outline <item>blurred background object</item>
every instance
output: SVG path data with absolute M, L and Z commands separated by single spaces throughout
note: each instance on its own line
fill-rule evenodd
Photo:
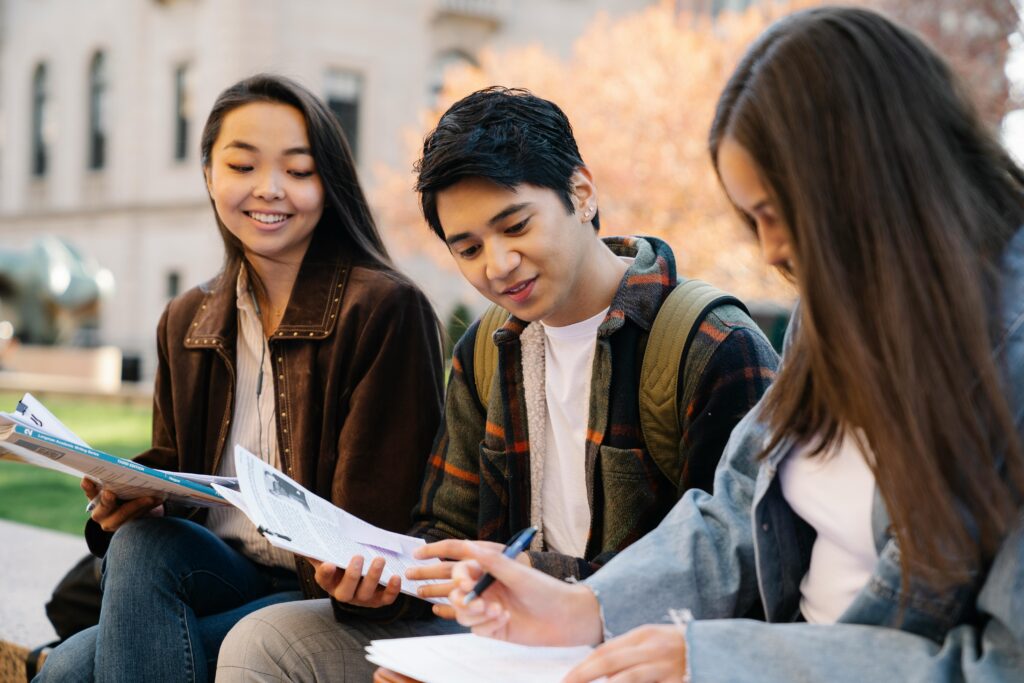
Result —
M 84 257 L 72 246 L 60 238 L 50 235 L 36 238 L 32 245 L 24 250 L 0 249 L 0 343 L 13 338 L 22 343 L 33 344 L 69 344 L 77 346 L 97 346 L 102 301 L 111 297 L 114 291 L 113 277 L 109 270 L 100 267 L 93 258 Z
M 114 346 L 100 346 L 98 332 L 103 301 L 110 299 L 114 292 L 113 275 L 60 238 L 50 235 L 39 237 L 26 249 L 0 249 L 0 389 L 86 393 L 115 393 L 120 390 L 123 373 L 121 349 Z
M 323 96 L 346 130 L 382 228 L 402 267 L 427 290 L 442 320 L 465 320 L 481 309 L 483 300 L 456 275 L 445 248 L 423 225 L 412 189 L 412 165 L 423 137 L 443 108 L 472 89 L 493 83 L 527 87 L 563 105 L 576 127 L 582 152 L 601 189 L 602 232 L 657 234 L 674 245 L 683 274 L 707 279 L 750 300 L 774 301 L 787 309 L 793 290 L 760 264 L 755 245 L 722 197 L 706 154 L 705 138 L 715 97 L 743 48 L 770 20 L 810 0 L 217 0 L 0 0 L 0 250 L 27 254 L 40 236 L 59 237 L 104 265 L 118 285 L 76 337 L 66 319 L 54 315 L 49 339 L 116 346 L 124 352 L 124 376 L 150 378 L 155 370 L 154 327 L 167 300 L 215 274 L 223 255 L 198 162 L 198 136 L 210 105 L 219 91 L 243 77 L 265 69 L 295 77 Z M 1019 0 L 860 0 L 903 19 L 926 34 L 966 78 L 992 125 L 1014 120 L 1020 92 L 1010 88 L 1005 67 L 1014 40 L 1019 44 Z M 19 311 L 13 335 L 32 316 Z

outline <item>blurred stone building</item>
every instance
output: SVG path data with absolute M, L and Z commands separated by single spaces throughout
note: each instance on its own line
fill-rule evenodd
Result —
M 565 55 L 587 22 L 600 10 L 615 15 L 641 8 L 655 0 L 0 0 L 0 246 L 22 248 L 42 233 L 62 236 L 112 272 L 116 290 L 103 309 L 98 339 L 141 357 L 144 377 L 155 372 L 154 328 L 167 299 L 216 273 L 223 253 L 202 179 L 197 150 L 201 127 L 216 94 L 239 78 L 264 70 L 293 76 L 326 99 L 349 134 L 365 184 L 373 186 L 375 167 L 403 163 L 403 133 L 431 102 L 447 65 L 472 60 L 479 49 L 536 43 L 553 52 Z M 442 317 L 465 290 L 456 277 L 432 273 L 424 264 L 402 263 L 426 288 Z

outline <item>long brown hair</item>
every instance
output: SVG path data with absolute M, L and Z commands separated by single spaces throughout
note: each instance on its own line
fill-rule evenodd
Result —
M 721 141 L 730 136 L 751 154 L 790 234 L 796 261 L 794 277 L 802 297 L 798 331 L 765 408 L 773 436 L 766 451 L 792 441 L 815 444 L 820 455 L 845 435 L 860 441 L 887 507 L 900 550 L 904 582 L 915 576 L 940 589 L 986 567 L 1019 511 L 1024 495 L 1024 466 L 1019 435 L 1003 388 L 1003 372 L 992 352 L 999 332 L 998 273 L 1003 248 L 1024 220 L 1024 174 L 984 126 L 945 62 L 917 36 L 873 11 L 826 6 L 794 14 L 773 25 L 746 53 L 720 98 L 709 140 L 715 166 Z
M 204 170 L 209 168 L 213 146 L 219 134 L 223 120 L 230 112 L 244 105 L 256 102 L 268 102 L 290 105 L 301 113 L 305 122 L 313 159 L 324 190 L 324 209 L 322 217 L 315 230 L 319 233 L 327 229 L 357 262 L 373 267 L 396 271 L 381 237 L 358 179 L 354 160 L 340 124 L 324 103 L 306 88 L 291 79 L 273 74 L 257 74 L 236 83 L 218 95 L 201 134 L 201 162 Z M 244 260 L 244 251 L 238 239 L 229 232 L 217 216 L 217 222 L 226 252 L 225 272 L 232 270 L 232 266 Z

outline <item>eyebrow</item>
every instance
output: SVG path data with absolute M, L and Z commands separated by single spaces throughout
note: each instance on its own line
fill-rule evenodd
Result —
M 487 221 L 488 227 L 493 227 L 509 216 L 531 205 L 528 201 L 509 205 L 496 214 Z M 470 232 L 461 232 L 445 239 L 446 244 L 450 246 L 458 242 L 471 236 Z
M 233 140 L 225 145 L 223 149 L 230 149 L 228 148 L 240 149 L 256 153 L 260 151 L 257 147 L 249 143 L 239 140 Z M 283 153 L 284 156 L 299 155 L 307 155 L 312 156 L 310 147 L 299 147 L 287 148 Z

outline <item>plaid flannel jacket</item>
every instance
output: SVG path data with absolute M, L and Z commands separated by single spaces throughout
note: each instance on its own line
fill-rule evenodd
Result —
M 577 558 L 550 552 L 530 552 L 533 566 L 559 578 L 588 576 L 617 553 L 653 529 L 676 502 L 676 485 L 666 479 L 646 450 L 639 422 L 638 389 L 642 349 L 660 306 L 677 282 L 671 247 L 656 238 L 612 237 L 604 240 L 616 255 L 634 258 L 613 299 L 609 312 L 599 328 L 591 391 L 585 467 L 592 519 L 585 557 Z M 444 420 L 427 467 L 412 534 L 433 541 L 449 538 L 503 541 L 530 522 L 530 484 L 530 452 L 519 338 L 527 323 L 513 317 L 493 334 L 498 348 L 499 401 L 492 394 L 486 416 L 475 389 L 473 358 L 478 323 L 474 323 L 456 346 L 447 390 Z M 714 310 L 704 320 L 692 344 L 715 347 L 691 404 L 680 407 L 683 432 L 679 447 L 685 463 L 683 488 L 711 489 L 714 471 L 733 427 L 761 397 L 776 374 L 778 357 L 763 334 L 755 326 L 736 322 Z

